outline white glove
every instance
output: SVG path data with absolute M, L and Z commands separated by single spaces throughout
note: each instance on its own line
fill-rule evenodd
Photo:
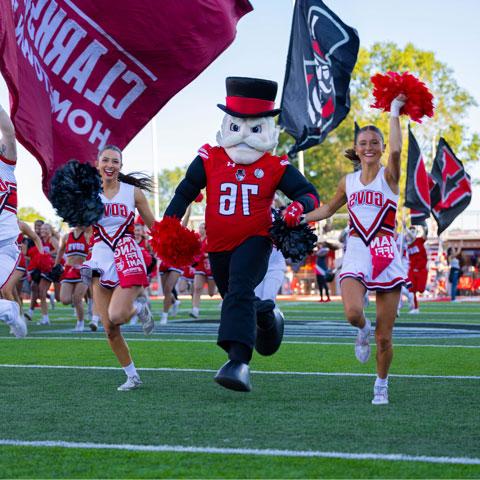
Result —
M 400 115 L 400 109 L 405 105 L 406 101 L 399 98 L 402 96 L 400 95 L 393 100 L 391 104 L 390 111 L 391 117 L 399 117 Z M 402 97 L 404 97 L 403 94 Z

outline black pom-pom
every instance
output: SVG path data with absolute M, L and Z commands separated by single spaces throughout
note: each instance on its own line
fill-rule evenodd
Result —
M 63 266 L 60 264 L 58 264 L 53 267 L 53 269 L 48 273 L 48 277 L 52 280 L 52 282 L 58 283 L 59 282 L 64 270 Z
M 285 258 L 289 258 L 294 262 L 300 262 L 309 254 L 313 251 L 318 239 L 312 228 L 307 224 L 303 223 L 293 228 L 289 228 L 285 223 L 280 210 L 273 210 L 274 219 L 271 227 L 269 231 L 271 237 L 274 244 L 282 253 Z
M 81 163 L 76 160 L 71 160 L 56 171 L 51 181 L 49 198 L 58 215 L 72 227 L 79 226 L 89 226 L 95 223 L 101 218 L 104 209 L 103 204 L 99 195 L 102 189 L 102 183 L 101 178 L 96 169 L 89 164 Z

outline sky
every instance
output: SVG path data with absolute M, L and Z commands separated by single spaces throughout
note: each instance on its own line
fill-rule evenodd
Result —
M 237 35 L 232 45 L 197 78 L 174 97 L 155 117 L 159 169 L 188 165 L 195 156 L 198 148 L 205 143 L 216 144 L 215 138 L 224 113 L 215 106 L 225 101 L 225 77 L 230 76 L 247 76 L 270 79 L 278 82 L 277 106 L 280 103 L 293 9 L 293 0 L 250 0 L 254 10 L 242 18 L 237 27 Z M 396 1 L 374 0 L 325 0 L 326 4 L 336 12 L 344 22 L 356 28 L 359 34 L 361 46 L 367 48 L 377 41 L 391 41 L 402 47 L 410 41 L 418 48 L 433 51 L 438 59 L 453 69 L 455 80 L 480 103 L 480 57 L 478 53 L 480 34 L 478 23 L 480 16 L 480 2 L 476 0 L 457 0 L 454 4 L 445 0 L 408 0 Z M 41 189 L 41 172 L 38 163 L 25 149 L 20 148 L 16 174 L 17 178 L 20 207 L 31 206 L 48 218 L 54 219 L 54 212 Z M 124 172 L 143 170 L 152 173 L 153 163 L 152 128 L 149 123 L 124 150 Z M 480 106 L 469 110 L 469 123 L 472 131 L 480 132 Z M 0 76 L 0 102 L 7 110 L 8 94 L 4 81 Z M 480 210 L 480 189 L 476 187 L 470 209 Z M 470 173 L 475 178 L 480 178 L 480 161 Z

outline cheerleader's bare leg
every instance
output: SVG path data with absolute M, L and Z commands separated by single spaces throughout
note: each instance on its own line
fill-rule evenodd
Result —
M 341 294 L 346 318 L 352 326 L 362 329 L 366 323 L 364 312 L 364 298 L 366 291 L 365 286 L 360 282 L 352 278 L 344 278 L 341 283 Z
M 375 336 L 377 349 L 376 357 L 377 363 L 377 376 L 381 379 L 387 379 L 389 368 L 391 364 L 393 356 L 393 349 L 392 336 L 393 328 L 396 317 L 397 308 L 399 301 L 401 290 L 402 289 L 398 288 L 394 290 L 386 292 L 377 292 L 376 299 L 376 308 L 377 310 Z
M 96 310 L 100 317 L 106 333 L 108 341 L 121 366 L 125 367 L 131 364 L 132 362 L 128 346 L 120 331 L 121 324 L 126 322 L 130 318 L 128 314 L 132 315 L 134 311 L 133 306 L 133 295 L 137 296 L 136 288 L 122 290 L 129 290 L 132 297 L 130 301 L 130 306 L 127 305 L 127 313 L 122 315 L 119 311 L 118 306 L 112 305 L 113 320 L 109 317 L 110 308 L 114 291 L 100 286 L 98 278 L 93 278 L 93 290 L 94 302 L 96 306 Z M 122 305 L 128 302 L 121 301 Z

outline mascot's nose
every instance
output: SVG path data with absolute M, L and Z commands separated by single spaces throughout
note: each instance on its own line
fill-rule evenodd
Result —
M 240 129 L 240 133 L 243 139 L 249 136 L 250 130 L 247 124 L 245 123 L 241 125 Z

